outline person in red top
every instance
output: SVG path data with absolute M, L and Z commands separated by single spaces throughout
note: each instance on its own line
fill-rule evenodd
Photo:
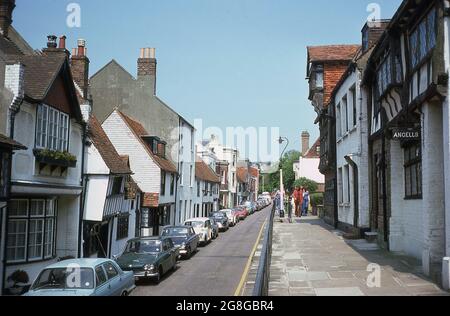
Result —
M 303 188 L 299 187 L 296 187 L 294 193 L 293 192 L 294 197 L 295 209 L 295 216 L 300 217 L 301 217 L 302 213 L 301 215 L 303 200 Z

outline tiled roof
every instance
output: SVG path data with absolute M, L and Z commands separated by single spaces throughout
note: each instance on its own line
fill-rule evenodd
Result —
M 27 149 L 26 147 L 12 139 L 2 134 L 0 134 L 0 146 L 7 147 L 14 149 Z
M 142 140 L 142 136 L 149 136 L 142 124 L 128 116 L 119 110 L 118 112 L 132 131 L 143 145 L 144 145 L 147 151 L 151 157 L 160 168 L 165 171 L 173 173 L 177 173 L 177 169 L 173 163 L 167 159 L 165 159 L 152 153 L 151 149 L 146 142 Z
M 305 153 L 304 158 L 320 158 L 320 153 L 317 153 L 316 149 L 319 145 L 320 148 L 320 139 L 319 137 L 309 150 Z
M 195 176 L 199 179 L 209 182 L 216 183 L 220 183 L 220 177 L 204 162 L 201 158 L 197 157 L 196 166 Z
M 23 54 L 17 46 L 11 41 L 3 36 L 0 35 L 0 51 L 7 55 L 23 55 Z
M 25 95 L 34 100 L 40 101 L 44 99 L 53 83 L 60 72 L 62 67 L 66 60 L 66 55 L 62 54 L 55 54 L 57 53 L 49 55 L 17 56 L 13 57 L 14 62 L 22 62 L 25 66 L 25 74 L 24 78 L 25 82 Z
M 244 167 L 241 167 L 237 168 L 237 178 L 238 182 L 245 183 L 248 181 L 248 169 Z
M 95 116 L 91 116 L 89 122 L 89 136 L 96 148 L 99 152 L 102 158 L 110 170 L 111 174 L 131 174 L 132 172 L 126 163 L 118 153 L 98 121 Z
M 336 61 L 347 61 L 352 60 L 357 53 L 361 49 L 361 45 L 328 45 L 326 46 L 311 46 L 307 48 L 308 54 L 309 62 Z
M 258 178 L 259 176 L 259 170 L 257 168 L 251 167 L 250 166 L 249 171 L 250 175 L 255 178 Z

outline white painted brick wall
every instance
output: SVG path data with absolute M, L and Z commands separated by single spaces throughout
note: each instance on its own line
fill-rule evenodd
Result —
M 419 259 L 422 257 L 423 241 L 422 215 L 423 216 L 422 200 L 405 200 L 404 154 L 399 141 L 390 141 L 390 162 L 391 184 L 390 188 L 391 196 L 390 240 L 390 249 L 395 252 L 403 252 Z
M 349 163 L 343 157 L 354 154 L 352 158 L 358 167 L 358 180 L 359 216 L 358 227 L 370 227 L 369 202 L 369 185 L 368 162 L 368 152 L 367 133 L 368 129 L 367 102 L 366 95 L 360 90 L 360 79 L 361 75 L 359 71 L 355 71 L 344 81 L 335 98 L 335 104 L 338 104 L 346 95 L 348 99 L 348 111 L 350 132 L 337 142 L 337 167 L 342 168 Z M 353 168 L 350 166 L 351 191 L 350 202 L 350 206 L 339 206 L 339 211 L 338 216 L 340 221 L 348 224 L 353 225 L 354 221 L 354 211 L 355 207 L 354 202 L 353 182 L 354 174 Z M 353 129 L 351 97 L 349 91 L 352 86 L 356 86 L 357 126 Z M 344 191 L 344 197 L 347 190 L 345 181 L 337 183 L 345 186 Z
M 444 167 L 443 156 L 443 146 L 442 103 L 435 104 L 425 104 L 422 108 L 423 152 L 422 156 L 423 184 L 423 209 L 424 241 L 424 251 L 429 252 L 431 263 L 441 263 L 444 254 L 445 242 L 445 235 L 444 198 L 444 182 L 443 171 Z

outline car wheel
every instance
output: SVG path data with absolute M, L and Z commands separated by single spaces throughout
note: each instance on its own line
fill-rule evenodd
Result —
M 121 294 L 121 296 L 129 296 L 129 293 L 127 291 L 123 291 Z
M 187 251 L 186 258 L 189 259 L 192 257 L 192 250 L 189 246 L 186 251 Z
M 163 272 L 162 267 L 159 267 L 157 275 L 154 280 L 157 285 L 160 283 L 162 275 L 163 275 Z
M 174 259 L 174 265 L 173 263 L 172 270 L 173 272 L 176 271 L 177 267 L 177 258 Z

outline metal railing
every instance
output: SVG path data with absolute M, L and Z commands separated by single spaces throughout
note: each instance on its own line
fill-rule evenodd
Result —
M 256 277 L 255 284 L 252 295 L 258 297 L 264 296 L 268 296 L 270 275 L 270 269 L 272 250 L 273 225 L 274 221 L 275 211 L 275 201 L 272 206 L 272 209 L 268 217 L 268 221 L 266 225 L 263 244 L 258 268 Z

